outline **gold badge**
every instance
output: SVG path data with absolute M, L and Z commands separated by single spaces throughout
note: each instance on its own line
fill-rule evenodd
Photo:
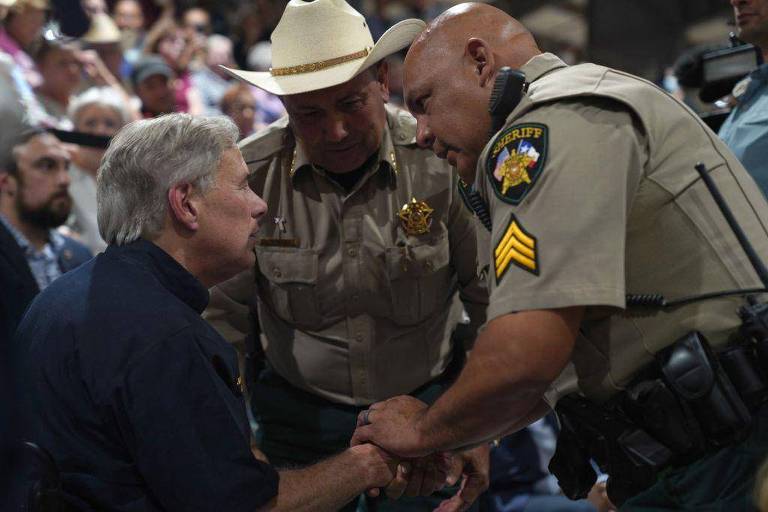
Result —
M 500 173 L 503 179 L 501 193 L 504 195 L 511 188 L 524 183 L 530 184 L 531 182 L 527 169 L 534 161 L 532 157 L 526 154 L 513 151 L 507 159 L 501 165 Z
M 418 201 L 413 197 L 410 202 L 403 205 L 398 214 L 403 228 L 408 235 L 420 235 L 429 232 L 432 221 L 430 217 L 434 210 L 423 201 Z

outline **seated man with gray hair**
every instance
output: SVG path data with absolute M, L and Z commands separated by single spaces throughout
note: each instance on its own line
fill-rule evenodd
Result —
M 17 331 L 16 345 L 24 353 L 22 362 L 29 438 L 51 454 L 61 473 L 63 497 L 68 509 L 126 511 L 180 511 L 335 510 L 364 490 L 390 483 L 397 462 L 373 445 L 360 446 L 305 469 L 278 471 L 254 456 L 249 447 L 249 433 L 234 350 L 199 316 L 208 303 L 208 288 L 255 264 L 254 241 L 267 205 L 248 187 L 248 170 L 236 145 L 239 130 L 226 118 L 195 118 L 181 113 L 129 124 L 113 138 L 98 174 L 98 220 L 100 232 L 109 245 L 104 253 L 50 285 L 33 303 Z

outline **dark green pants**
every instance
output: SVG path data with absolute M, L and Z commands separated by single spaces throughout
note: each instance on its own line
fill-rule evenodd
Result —
M 755 416 L 753 428 L 749 436 L 743 441 L 706 456 L 685 467 L 670 468 L 661 473 L 656 483 L 640 494 L 626 501 L 620 511 L 643 512 L 657 512 L 677 510 L 738 512 L 743 511 L 757 511 L 752 498 L 755 482 L 755 474 L 761 463 L 768 455 L 768 406 L 764 406 Z
M 278 467 L 295 466 L 305 466 L 339 453 L 348 448 L 351 437 L 355 429 L 357 416 L 364 408 L 334 403 L 298 389 L 291 385 L 267 366 L 250 386 L 252 411 L 258 425 L 257 444 L 273 464 Z M 455 494 L 459 488 L 451 488 L 429 497 L 405 498 L 395 501 L 384 498 L 361 500 L 360 509 L 372 511 L 431 511 L 443 500 Z M 450 383 L 450 375 L 429 383 L 412 394 L 426 403 L 433 403 Z M 359 506 L 356 502 L 342 510 L 353 511 Z

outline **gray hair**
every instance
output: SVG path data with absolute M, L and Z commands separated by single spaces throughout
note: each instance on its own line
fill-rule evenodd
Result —
M 67 112 L 67 117 L 77 126 L 77 119 L 82 109 L 88 106 L 95 105 L 103 106 L 114 110 L 121 116 L 122 124 L 128 123 L 131 119 L 131 115 L 126 107 L 124 96 L 115 89 L 108 86 L 102 87 L 92 87 L 86 90 L 74 98 L 70 103 Z
M 213 182 L 223 153 L 227 149 L 235 148 L 240 133 L 234 123 L 226 117 L 196 117 L 186 114 L 169 114 L 153 119 L 136 121 L 127 125 L 114 136 L 102 160 L 97 177 L 97 216 L 100 235 L 109 244 L 123 245 L 141 237 L 154 240 L 162 230 L 168 210 L 167 192 L 171 187 L 184 183 L 194 184 L 204 194 Z
M 233 48 L 233 44 L 230 38 L 219 34 L 213 34 L 207 37 L 206 44 L 206 48 L 209 50 L 217 48 L 226 48 L 227 52 L 231 53 Z

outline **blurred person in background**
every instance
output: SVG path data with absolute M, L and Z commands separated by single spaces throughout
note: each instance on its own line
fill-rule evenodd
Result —
M 83 67 L 80 58 L 80 49 L 78 43 L 73 41 L 53 40 L 43 39 L 35 53 L 34 58 L 43 80 L 40 86 L 36 88 L 36 94 L 39 101 L 43 106 L 51 120 L 53 126 L 63 129 L 71 129 L 72 125 L 66 114 L 69 102 L 81 83 Z
M 158 55 L 146 55 L 134 64 L 131 75 L 131 82 L 135 93 L 140 101 L 140 107 L 141 117 L 146 118 L 155 117 L 162 114 L 177 112 L 176 95 L 173 85 L 175 74 L 169 65 Z
M 238 82 L 230 87 L 224 94 L 221 99 L 220 108 L 221 113 L 231 118 L 240 131 L 240 139 L 245 138 L 264 126 L 256 123 L 256 116 L 257 104 L 251 87 L 241 82 Z
M 98 85 L 122 86 L 122 82 L 125 77 L 123 51 L 121 44 L 121 33 L 117 26 L 107 13 L 98 13 L 91 18 L 91 25 L 89 30 L 81 39 L 84 51 L 80 54 L 87 76 Z M 93 58 L 94 52 L 98 56 L 98 60 Z M 103 70 L 109 71 L 108 76 Z
M 230 88 L 231 84 L 230 76 L 221 66 L 233 67 L 232 40 L 222 35 L 214 34 L 207 37 L 206 43 L 205 66 L 192 72 L 192 85 L 198 92 L 204 106 L 206 115 L 221 115 L 221 111 L 219 105 L 225 92 Z
M 758 47 L 762 51 L 763 63 L 746 78 L 734 87 L 733 96 L 736 103 L 731 113 L 720 129 L 719 134 L 755 180 L 765 195 L 768 196 L 768 61 L 768 0 L 730 0 L 734 13 L 739 38 Z
M 2 119 L 2 129 L 0 129 L 0 167 L 3 167 L 10 157 L 11 148 L 15 143 L 15 137 L 24 130 L 25 126 L 41 124 L 47 116 L 43 108 L 39 103 L 32 88 L 25 78 L 22 68 L 17 65 L 12 56 L 0 50 L 0 119 Z M 2 22 L 15 0 L 0 0 L 0 39 L 2 39 Z
M 124 58 L 130 66 L 140 57 L 143 48 L 146 35 L 145 24 L 145 17 L 141 3 L 137 0 L 119 0 L 114 4 L 113 13 L 113 18 L 117 26 L 121 32 L 121 43 L 124 54 Z
M 65 222 L 70 213 L 72 201 L 68 193 L 70 158 L 64 146 L 54 135 L 38 130 L 28 130 L 21 135 L 12 149 L 11 157 L 0 171 L 0 340 L 7 342 L 11 337 L 25 310 L 34 297 L 62 274 L 90 259 L 91 253 L 83 244 L 60 234 L 55 230 Z
M 82 146 L 78 146 L 72 155 L 72 164 L 70 168 L 70 183 L 69 191 L 73 201 L 73 221 L 70 226 L 77 233 L 94 254 L 101 252 L 107 247 L 99 232 L 97 218 L 96 176 L 105 149 Z M 96 87 L 87 90 L 73 99 L 70 105 L 68 114 L 74 125 L 75 131 L 94 135 L 111 137 L 132 118 L 121 93 L 110 87 Z
M 607 496 L 605 479 L 600 479 L 594 486 L 586 499 L 572 500 L 562 494 L 556 477 L 548 471 L 548 466 L 554 454 L 557 440 L 558 425 L 554 414 L 549 414 L 515 433 L 505 436 L 491 449 L 490 466 L 490 485 L 487 495 L 489 512 L 615 512 L 616 507 L 611 504 Z
M 208 38 L 212 32 L 211 17 L 208 11 L 200 7 L 190 7 L 183 11 L 180 17 L 185 40 L 187 44 L 192 46 L 195 50 L 190 59 L 189 68 L 192 71 L 205 67 L 205 52 Z
M 20 479 L 18 448 L 21 430 L 17 420 L 19 416 L 18 405 L 17 369 L 11 361 L 15 360 L 11 344 L 6 342 L 8 338 L 7 326 L 10 322 L 3 298 L 0 307 L 0 510 L 13 510 L 17 497 L 13 490 L 19 487 Z M 3 127 L 0 131 L 0 169 L 6 168 L 10 162 L 14 135 L 20 133 L 24 128 L 23 118 L 26 110 L 23 98 L 34 99 L 32 91 L 11 56 L 0 50 L 0 117 L 3 121 Z M 2 30 L 2 22 L 15 0 L 0 0 L 0 30 Z M 0 262 L 6 257 L 0 255 Z
M 187 33 L 189 38 L 190 37 L 195 34 L 202 36 L 203 40 L 211 34 L 211 18 L 209 13 L 201 7 L 190 7 L 181 14 L 182 26 Z
M 253 87 L 251 92 L 256 99 L 257 105 L 257 111 L 256 115 L 257 123 L 268 125 L 284 116 L 286 112 L 283 103 L 278 96 L 274 95 L 263 89 Z M 252 71 L 265 72 L 269 71 L 272 57 L 270 41 L 263 41 L 256 44 L 250 49 L 247 59 L 247 69 Z
M 28 53 L 32 44 L 40 38 L 41 34 L 50 6 L 47 0 L 19 0 L 12 5 L 0 27 L 0 51 L 8 54 L 22 71 L 25 79 L 32 88 L 38 87 L 43 80 L 33 60 Z
M 122 31 L 128 30 L 138 32 L 144 30 L 145 19 L 143 9 L 139 0 L 119 0 L 114 4 L 112 16 L 118 28 Z
M 204 108 L 198 92 L 193 88 L 191 75 L 190 64 L 195 55 L 204 48 L 198 37 L 187 37 L 187 32 L 169 17 L 158 21 L 148 34 L 145 45 L 144 54 L 160 55 L 174 71 L 176 76 L 172 85 L 175 91 L 176 111 L 199 115 L 203 113 Z
M 238 68 L 243 69 L 250 69 L 248 63 L 248 56 L 252 47 L 258 43 L 269 40 L 269 35 L 271 28 L 268 21 L 269 16 L 265 16 L 265 10 L 271 8 L 263 2 L 259 3 L 256 2 L 242 3 L 239 8 L 234 12 L 230 20 L 230 26 L 234 27 L 234 32 L 232 35 L 234 45 L 233 52 Z

